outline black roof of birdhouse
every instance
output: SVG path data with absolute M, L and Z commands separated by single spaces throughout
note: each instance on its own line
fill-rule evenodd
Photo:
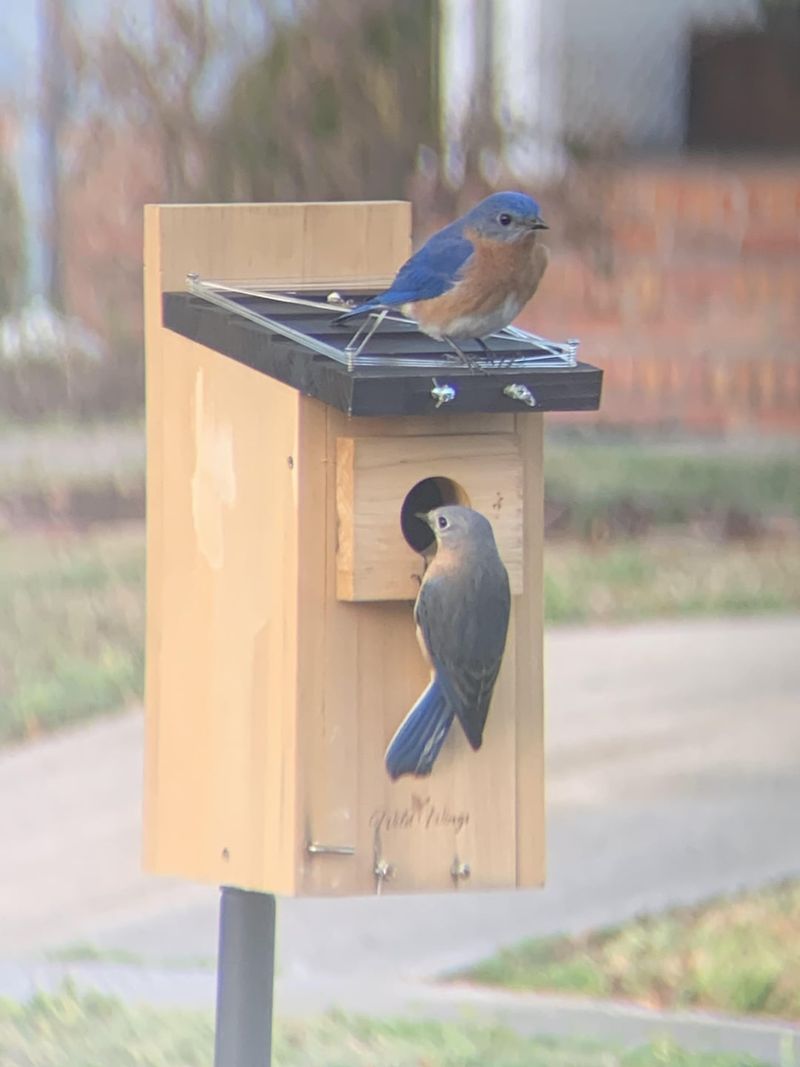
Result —
M 243 291 L 200 282 L 192 292 L 165 292 L 163 298 L 163 326 L 351 415 L 368 416 L 433 414 L 439 410 L 451 413 L 594 410 L 599 406 L 603 371 L 575 359 L 576 342 L 555 343 L 515 330 L 494 335 L 483 342 L 458 342 L 458 354 L 447 343 L 434 341 L 401 316 L 335 322 L 350 298 L 363 301 L 365 294 L 336 294 L 334 305 L 328 292 L 278 293 Z

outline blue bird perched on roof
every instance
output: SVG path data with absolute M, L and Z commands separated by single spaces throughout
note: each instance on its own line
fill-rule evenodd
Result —
M 338 317 L 337 322 L 380 309 L 396 309 L 415 321 L 421 330 L 433 339 L 451 342 L 467 339 L 481 340 L 511 323 L 536 291 L 548 261 L 548 249 L 537 240 L 537 231 L 548 228 L 541 218 L 539 204 L 529 196 L 519 192 L 501 192 L 489 196 L 456 221 L 436 233 L 401 267 L 389 289 Z

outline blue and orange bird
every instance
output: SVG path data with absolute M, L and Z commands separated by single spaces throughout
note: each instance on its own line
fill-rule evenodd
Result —
M 395 309 L 416 322 L 420 330 L 434 339 L 448 342 L 460 355 L 464 354 L 455 342 L 474 338 L 484 347 L 482 339 L 509 325 L 536 292 L 549 258 L 548 249 L 538 241 L 537 231 L 548 228 L 541 218 L 539 204 L 529 196 L 519 192 L 501 192 L 489 196 L 456 221 L 434 234 L 399 270 L 389 289 L 338 317 L 337 323 L 371 311 Z
M 418 516 L 429 524 L 436 537 L 436 552 L 423 577 L 414 608 L 418 641 L 431 670 L 430 683 L 401 723 L 384 754 L 387 771 L 393 780 L 405 774 L 420 776 L 429 775 L 456 716 L 473 750 L 480 748 L 492 694 L 505 647 L 510 611 L 510 591 L 507 571 L 499 556 L 490 522 L 483 515 L 467 507 L 447 505 Z

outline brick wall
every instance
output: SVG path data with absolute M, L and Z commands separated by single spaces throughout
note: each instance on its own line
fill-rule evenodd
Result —
M 688 163 L 665 166 L 638 164 L 580 172 L 547 210 L 553 261 L 523 324 L 553 338 L 581 337 L 581 356 L 606 370 L 601 422 L 671 424 L 700 429 L 762 428 L 800 433 L 800 160 L 786 164 Z

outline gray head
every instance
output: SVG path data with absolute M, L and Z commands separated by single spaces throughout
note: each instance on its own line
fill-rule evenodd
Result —
M 491 524 L 482 514 L 467 507 L 456 505 L 446 505 L 432 510 L 420 516 L 431 528 L 435 534 L 438 546 L 448 549 L 457 549 L 482 545 L 490 545 L 495 548 L 494 534 Z
M 503 241 L 515 240 L 538 229 L 548 228 L 541 218 L 539 206 L 536 201 L 526 194 L 508 191 L 493 194 L 482 201 L 463 217 L 464 228 L 473 230 L 480 236 Z

